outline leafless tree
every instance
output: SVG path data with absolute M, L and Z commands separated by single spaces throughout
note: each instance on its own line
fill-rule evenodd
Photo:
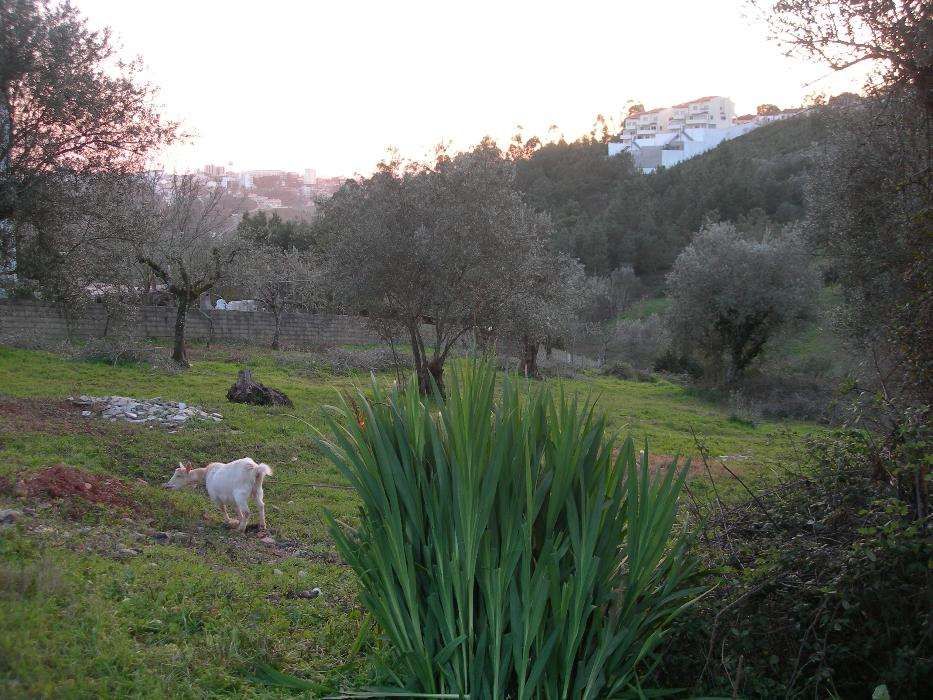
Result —
M 895 87 L 912 94 L 929 116 L 933 116 L 933 13 L 927 0 L 752 0 L 752 4 L 764 13 L 775 38 L 791 52 L 817 59 L 837 71 L 865 62 L 879 62 L 885 90 Z
M 167 187 L 155 193 L 153 211 L 156 227 L 154 235 L 138 251 L 137 260 L 148 267 L 175 299 L 177 309 L 172 360 L 182 366 L 189 366 L 185 338 L 187 314 L 192 304 L 196 304 L 201 296 L 234 272 L 230 268 L 242 249 L 232 235 L 236 227 L 237 205 L 220 189 L 206 189 L 195 176 L 173 177 Z
M 249 297 L 259 302 L 263 308 L 273 315 L 274 331 L 271 348 L 280 349 L 280 329 L 283 315 L 291 311 L 319 308 L 322 303 L 322 273 L 321 266 L 310 253 L 293 250 L 287 251 L 275 246 L 254 244 L 244 252 L 233 280 Z

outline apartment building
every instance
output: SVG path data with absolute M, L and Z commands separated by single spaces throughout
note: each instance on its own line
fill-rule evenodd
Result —
M 717 96 L 706 96 L 691 101 L 667 107 L 645 111 L 630 115 L 624 122 L 623 129 L 619 136 L 619 142 L 628 146 L 638 139 L 648 139 L 662 133 L 673 132 L 681 132 L 687 129 L 725 129 L 734 125 L 735 109 L 733 101 L 727 97 Z
M 673 106 L 631 114 L 625 121 L 622 131 L 614 141 L 608 144 L 608 155 L 612 156 L 624 152 L 631 153 L 637 167 L 649 174 L 659 167 L 670 167 L 711 149 L 724 141 L 746 133 L 762 124 L 762 118 L 748 119 L 746 115 L 737 119 L 733 101 L 727 97 L 717 96 L 707 96 Z

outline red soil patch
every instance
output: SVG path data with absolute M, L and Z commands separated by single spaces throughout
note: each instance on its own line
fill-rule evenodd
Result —
M 99 421 L 80 416 L 80 412 L 88 407 L 76 406 L 66 400 L 45 400 L 26 398 L 15 399 L 3 398 L 0 402 L 0 432 L 17 433 L 33 433 L 37 432 L 55 434 L 72 433 L 81 433 L 97 435 L 103 435 L 114 428 L 114 424 L 104 424 Z
M 48 468 L 23 475 L 11 489 L 15 495 L 26 498 L 79 499 L 92 503 L 123 509 L 133 509 L 132 488 L 118 479 L 85 471 L 62 464 L 56 464 Z

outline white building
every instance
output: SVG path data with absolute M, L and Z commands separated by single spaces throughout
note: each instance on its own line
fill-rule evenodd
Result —
M 681 131 L 667 131 L 648 138 L 637 138 L 630 144 L 610 143 L 608 151 L 609 157 L 625 151 L 632 155 L 636 165 L 646 173 L 652 172 L 660 166 L 670 167 L 714 148 L 724 141 L 747 133 L 761 125 L 755 122 L 746 124 L 732 126 L 728 128 L 686 128 Z
M 653 171 L 660 166 L 669 167 L 713 148 L 723 141 L 746 133 L 756 127 L 759 123 L 736 124 L 734 104 L 730 98 L 719 96 L 706 96 L 695 100 L 668 107 L 641 112 L 628 116 L 617 141 L 608 144 L 608 155 L 612 156 L 622 152 L 631 152 L 637 166 L 647 173 Z
M 733 101 L 727 97 L 715 96 L 706 96 L 695 100 L 668 107 L 654 109 L 633 114 L 626 118 L 619 138 L 621 143 L 629 145 L 636 140 L 650 138 L 661 133 L 682 131 L 686 129 L 726 129 L 733 125 L 735 110 Z

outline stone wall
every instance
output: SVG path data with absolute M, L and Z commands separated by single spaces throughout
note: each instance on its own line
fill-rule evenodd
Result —
M 365 319 L 354 316 L 294 313 L 282 315 L 280 339 L 284 347 L 314 347 L 334 345 L 379 343 L 380 339 L 377 333 L 367 327 Z M 273 315 L 263 312 L 223 311 L 202 311 L 194 309 L 188 313 L 186 337 L 190 340 L 212 340 L 219 343 L 254 344 L 270 344 L 274 331 Z M 61 341 L 69 336 L 68 322 L 54 305 L 33 301 L 0 300 L 0 342 L 21 339 L 38 343 Z M 174 307 L 148 306 L 142 308 L 141 321 L 142 332 L 147 338 L 170 339 L 174 336 L 175 311 Z M 71 336 L 77 339 L 102 337 L 106 328 L 106 316 L 102 307 L 95 305 L 72 323 Z
M 380 344 L 384 342 L 376 332 L 368 327 L 365 318 L 343 315 L 293 313 L 282 315 L 280 341 L 283 348 L 306 349 L 341 345 Z M 0 299 L 0 343 L 28 347 L 45 347 L 69 339 L 68 323 L 57 306 L 37 301 Z M 274 321 L 271 314 L 264 312 L 228 311 L 191 309 L 187 315 L 186 340 L 245 345 L 270 346 L 274 331 Z M 145 306 L 141 314 L 141 331 L 146 338 L 170 341 L 174 338 L 175 307 Z M 74 340 L 104 337 L 107 320 L 103 307 L 93 304 L 82 316 L 72 321 L 70 338 Z M 587 348 L 582 347 L 571 353 L 556 349 L 552 359 L 579 367 L 595 367 L 599 364 L 586 356 Z M 519 357 L 519 347 L 501 338 L 496 347 L 500 355 Z M 472 339 L 469 334 L 460 339 L 459 348 L 465 352 L 472 346 Z M 422 330 L 426 343 L 433 339 L 433 327 L 423 326 Z M 543 350 L 538 361 L 544 361 Z

